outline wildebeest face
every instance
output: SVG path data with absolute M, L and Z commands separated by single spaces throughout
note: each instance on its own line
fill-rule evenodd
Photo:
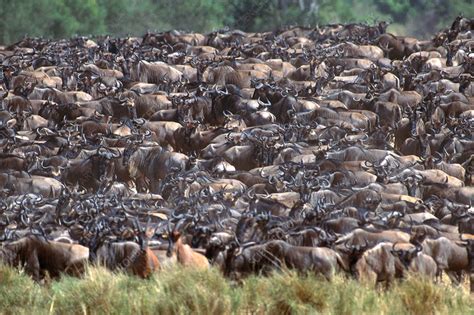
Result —
M 122 156 L 122 165 L 124 166 L 128 165 L 129 160 L 132 154 L 137 150 L 138 146 L 135 144 L 129 144 L 125 149 Z
M 402 249 L 396 250 L 395 247 L 395 243 L 392 247 L 391 251 L 390 251 L 392 255 L 399 258 L 400 261 L 406 269 L 408 269 L 413 259 L 417 257 L 418 253 L 422 251 L 422 246 L 418 244 L 412 249 Z
M 392 250 L 391 253 L 398 258 L 405 268 L 408 268 L 411 262 L 416 255 L 416 252 L 414 251 L 394 250 Z
M 209 241 L 210 235 L 211 237 L 212 232 L 210 228 L 206 226 L 202 227 L 199 227 L 193 237 L 191 241 L 191 246 L 194 248 L 203 247 L 207 247 Z

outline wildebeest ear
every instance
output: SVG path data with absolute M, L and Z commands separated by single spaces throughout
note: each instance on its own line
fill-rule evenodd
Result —
M 206 227 L 205 230 L 205 234 L 209 236 L 212 234 L 215 229 L 216 228 L 212 228 Z
M 233 250 L 237 249 L 239 246 L 239 244 L 237 242 L 233 241 L 228 244 L 228 249 Z

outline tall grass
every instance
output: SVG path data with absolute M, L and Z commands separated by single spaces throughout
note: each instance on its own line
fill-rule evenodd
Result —
M 199 271 L 190 269 L 176 268 L 165 270 L 148 280 L 143 280 L 120 273 L 112 273 L 102 268 L 89 268 L 82 279 L 67 277 L 44 284 L 37 284 L 22 272 L 8 267 L 0 266 L 0 312 L 4 314 L 209 314 L 312 314 L 316 313 L 325 314 L 474 314 L 474 300 L 464 287 L 454 288 L 445 284 L 434 284 L 425 279 L 412 277 L 400 283 L 396 283 L 387 290 L 368 287 L 354 280 L 339 275 L 331 282 L 310 275 L 302 276 L 292 272 L 276 273 L 269 277 L 250 277 L 239 283 L 232 282 L 222 277 L 218 270 Z

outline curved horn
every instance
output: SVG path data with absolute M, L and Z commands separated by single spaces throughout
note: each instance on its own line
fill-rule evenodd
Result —
M 112 158 L 117 158 L 121 157 L 121 155 L 120 151 L 116 148 L 113 148 L 108 150 L 112 153 Z
M 322 179 L 318 179 L 319 185 L 323 188 L 330 188 L 331 186 L 331 184 L 328 179 L 324 178 Z
M 265 107 L 270 107 L 271 105 L 270 101 L 266 102 L 266 103 L 262 101 L 261 102 L 260 96 L 257 100 L 257 103 L 262 106 Z
M 422 251 L 423 249 L 422 245 L 420 244 L 416 244 L 415 247 L 415 252 L 418 253 Z
M 146 122 L 147 121 L 143 118 L 137 118 L 133 120 L 134 123 L 140 126 L 144 125 Z

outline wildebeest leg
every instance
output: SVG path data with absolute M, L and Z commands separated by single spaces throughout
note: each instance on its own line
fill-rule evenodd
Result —
M 381 288 L 384 290 L 389 290 L 391 286 L 391 280 L 388 279 L 388 280 L 376 283 L 379 285 L 376 287 Z
M 379 283 L 377 274 L 373 271 L 371 270 L 367 270 L 364 275 L 360 278 L 361 281 L 373 287 L 374 287 Z
M 331 282 L 333 277 L 333 273 L 332 270 L 328 270 L 330 271 L 324 271 L 323 274 L 325 279 L 329 282 Z
M 40 279 L 40 266 L 36 249 L 29 253 L 27 260 L 26 259 L 25 271 L 32 276 L 35 281 L 39 281 Z
M 138 193 L 138 188 L 135 183 L 134 181 L 130 181 L 126 182 L 126 183 L 129 188 L 129 189 L 134 190 L 136 190 Z
M 471 294 L 474 294 L 474 272 L 471 272 L 470 275 L 470 290 Z
M 435 279 L 435 283 L 440 283 L 442 279 L 442 269 L 438 267 L 436 272 Z
M 149 181 L 151 182 L 150 185 L 150 192 L 153 193 L 158 193 L 159 191 L 159 183 L 156 181 Z
M 373 285 L 370 283 L 366 283 L 368 284 L 375 288 L 375 289 L 380 290 L 386 290 L 388 285 L 386 284 L 389 282 L 385 281 L 377 280 Z
M 147 186 L 146 181 L 144 177 L 139 177 L 135 180 L 136 186 L 136 188 L 139 193 L 142 193 L 146 192 Z
M 83 261 L 78 261 L 73 263 L 68 266 L 67 267 L 64 272 L 65 274 L 77 277 L 79 277 L 84 274 L 85 270 L 85 262 Z
M 151 181 L 147 177 L 143 177 L 141 182 L 140 183 L 142 186 L 143 192 L 151 192 L 150 185 Z
M 455 286 L 459 286 L 461 282 L 462 275 L 462 271 L 458 271 L 456 272 L 448 271 L 450 272 L 446 272 L 451 281 L 451 283 Z

